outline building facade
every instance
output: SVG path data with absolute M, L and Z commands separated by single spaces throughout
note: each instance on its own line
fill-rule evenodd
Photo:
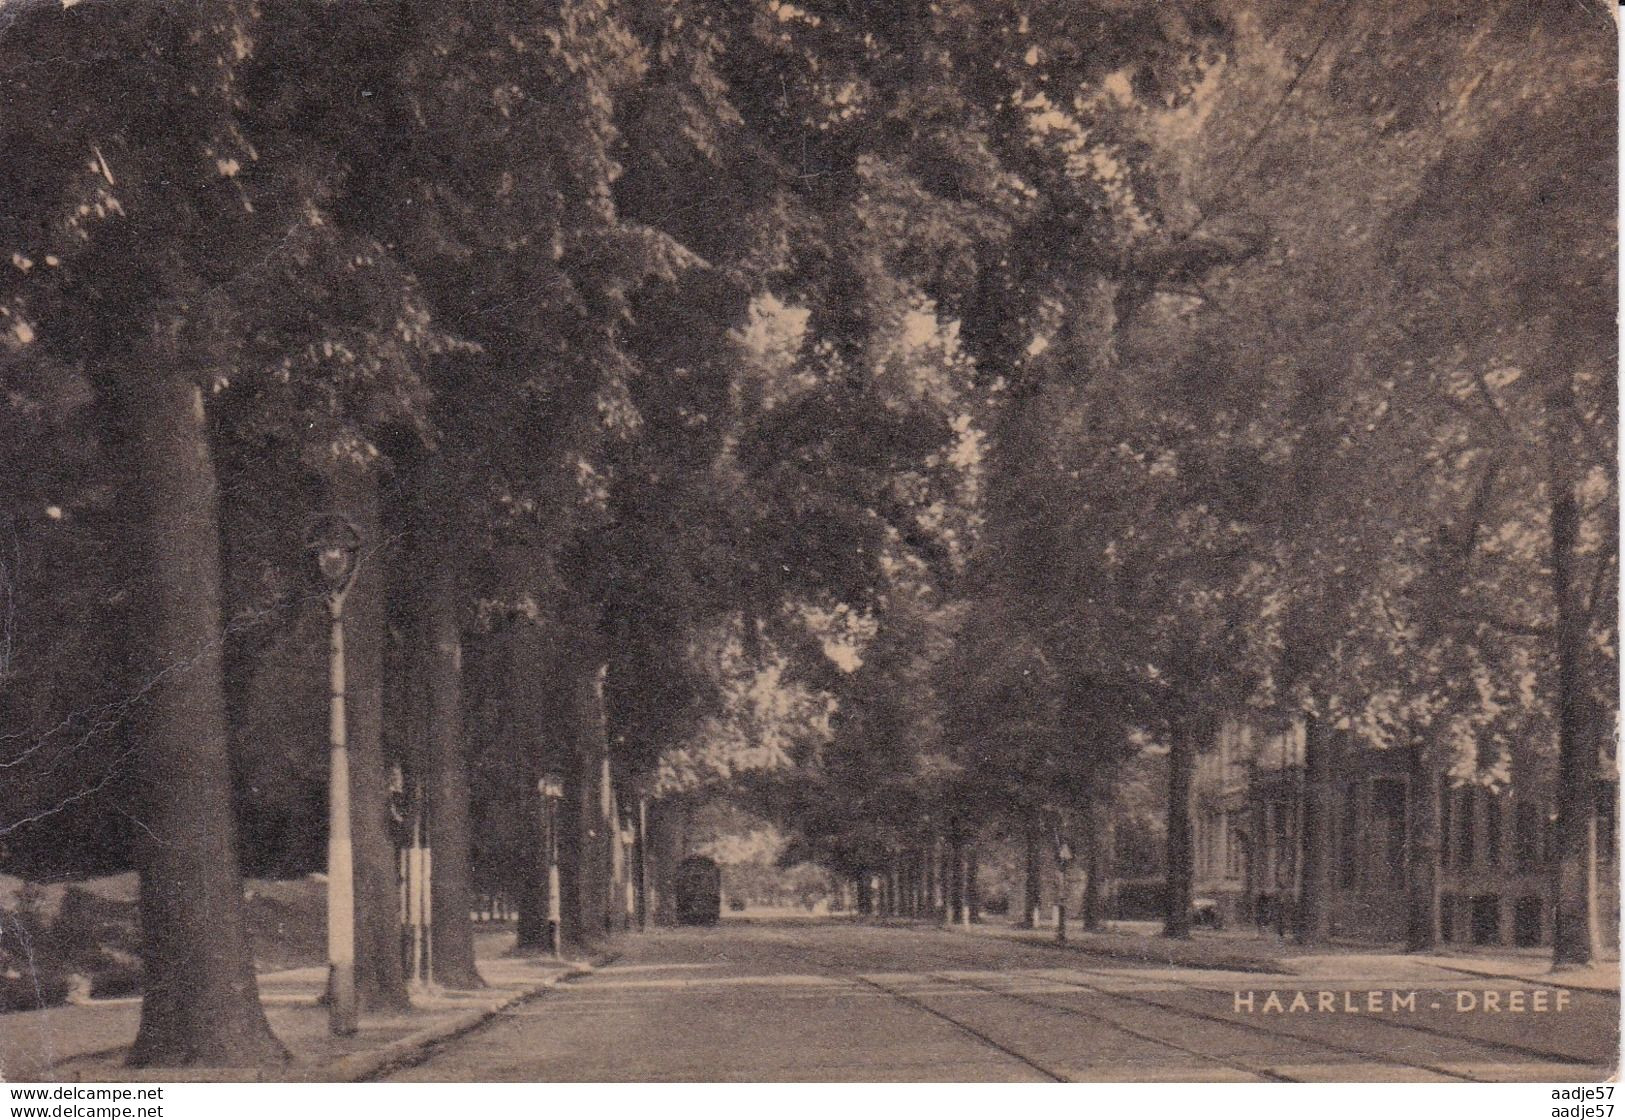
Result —
M 1301 721 L 1248 716 L 1221 720 L 1208 752 L 1199 759 L 1194 784 L 1196 895 L 1213 903 L 1226 924 L 1291 931 L 1302 887 L 1304 794 L 1304 730 Z M 1511 783 L 1495 789 L 1441 778 L 1441 880 L 1443 936 L 1448 943 L 1526 946 L 1548 944 L 1551 938 L 1555 807 L 1547 791 L 1535 782 Z M 1372 942 L 1403 941 L 1407 919 L 1406 879 L 1412 799 L 1404 758 L 1397 752 L 1372 749 L 1346 733 L 1332 733 L 1336 781 L 1331 907 L 1333 936 Z M 1598 892 L 1604 935 L 1617 938 L 1619 912 L 1617 805 L 1618 775 L 1612 763 L 1597 788 Z

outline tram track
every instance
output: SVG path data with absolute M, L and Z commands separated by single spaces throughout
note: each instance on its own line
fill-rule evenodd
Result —
M 1053 1070 L 1015 1049 L 1005 1045 L 968 1023 L 931 1006 L 916 998 L 888 987 L 868 977 L 854 973 L 842 977 L 882 993 L 914 1009 L 928 1014 L 949 1024 L 981 1043 L 1025 1065 L 1052 1081 L 1059 1083 L 1069 1083 L 1071 1079 Z
M 1244 1019 L 1172 1004 L 1140 994 L 1116 991 L 1075 978 L 1056 976 L 1053 969 L 988 970 L 986 962 L 933 948 L 933 956 L 947 959 L 945 964 L 919 973 L 936 983 L 972 990 L 1106 1027 L 1123 1035 L 1269 1081 L 1293 1081 L 1297 1079 L 1271 1065 L 1254 1064 L 1133 1028 L 1106 1014 L 969 979 L 953 970 L 995 971 L 1012 978 L 1057 985 L 1117 1003 L 1196 1023 L 1216 1025 L 1291 1045 L 1310 1046 L 1357 1061 L 1408 1068 L 1453 1081 L 1481 1082 L 1484 1078 L 1404 1054 L 1404 1050 L 1378 1050 L 1276 1028 Z M 784 942 L 825 968 L 925 1010 L 1053 1077 L 1056 1073 L 986 1035 L 984 1031 L 905 992 L 897 991 L 861 973 L 878 971 L 862 961 L 833 959 L 823 947 L 785 936 Z M 1409 1032 L 1452 1042 L 1481 1052 L 1576 1067 L 1586 1063 L 1572 1055 L 1531 1046 L 1448 1031 L 1426 1025 L 1372 1017 L 1364 1021 L 1380 1029 Z M 1204 993 L 1210 990 L 1179 979 L 1164 978 L 1165 982 L 1189 993 Z M 1100 971 L 1077 967 L 1068 971 L 1087 973 Z
M 671 944 L 633 953 L 636 976 L 562 986 L 562 1006 L 516 1008 L 454 1042 L 432 1048 L 393 1071 L 419 1066 L 501 1076 L 550 1070 L 565 1080 L 579 1080 L 580 1069 L 562 1055 L 579 1054 L 606 1080 L 683 1079 L 749 1068 L 772 1080 L 794 1068 L 775 1046 L 806 1046 L 835 1075 L 904 1079 L 939 1070 L 970 1079 L 1256 1081 L 1283 1082 L 1360 1079 L 1490 1082 L 1505 1078 L 1586 1075 L 1598 1037 L 1566 1027 L 1549 1039 L 1524 1040 L 1509 1022 L 1405 1021 L 1401 1015 L 1249 1015 L 1231 1011 L 1225 977 L 1124 962 L 1085 953 L 1063 965 L 1046 953 L 1012 953 L 965 937 L 917 927 L 859 935 L 771 923 L 727 936 L 691 930 L 670 934 Z M 1427 972 L 1409 1007 L 1441 1007 L 1457 978 Z M 661 1057 L 665 1033 L 671 1024 L 712 1023 L 714 1030 Z M 1265 974 L 1243 983 L 1280 987 L 1296 979 Z M 605 1059 L 627 1045 L 633 1071 Z M 542 1066 L 530 1059 L 538 1038 L 548 1039 Z M 608 1021 L 601 1014 L 606 998 L 616 1006 Z M 1600 1004 L 1588 1000 L 1582 1013 L 1594 1015 Z
M 1403 1030 L 1550 1063 L 1570 1065 L 1584 1064 L 1572 1055 L 1506 1042 L 1450 1032 L 1426 1025 L 1385 1018 L 1367 1018 L 1368 1022 L 1384 1028 Z M 1249 1029 L 1268 1031 L 1257 1024 L 1235 1018 L 1168 1005 L 1155 1000 L 1141 999 L 1145 1005 L 1226 1025 L 1239 1025 Z M 1116 993 L 1076 981 L 1053 978 L 1057 982 L 1099 994 L 1125 998 L 1122 993 Z M 1317 1040 L 1290 1032 L 1268 1032 L 1279 1037 L 1313 1041 Z M 1206 989 L 1176 980 L 1172 982 L 1194 992 Z M 1480 974 L 1465 974 L 1480 979 L 1486 979 Z M 1431 1067 L 1408 1062 L 1426 1070 Z M 1099 970 L 1075 969 L 1081 973 Z
M 860 984 L 949 1023 L 988 1046 L 1021 1062 L 1054 1081 L 1068 1083 L 1074 1080 L 1036 1061 L 1029 1056 L 996 1040 L 980 1029 L 914 996 L 886 985 L 864 974 L 860 966 L 832 959 L 825 951 L 788 937 L 776 938 L 839 978 Z M 1022 997 L 1018 994 L 972 984 L 960 978 L 934 973 L 921 973 L 937 982 L 977 990 L 1095 1022 L 1128 1037 L 1268 1081 L 1285 1082 L 1295 1080 L 1268 1069 L 1253 1066 L 1167 1039 L 1144 1033 L 1083 1009 L 1040 1003 Z
M 1310 1044 L 1339 1054 L 1385 1065 L 1397 1065 L 1417 1069 L 1454 1080 L 1475 1081 L 1479 1079 L 1424 1062 L 1395 1059 L 1391 1056 L 1317 1038 L 1310 1038 L 1284 1031 L 1275 1031 L 1247 1021 L 1173 1006 L 1051 976 L 1023 975 L 1028 979 L 1038 979 L 1113 999 L 1204 1022 L 1217 1024 L 1274 1039 Z M 1110 1024 L 1126 1033 L 1137 1033 L 1116 1024 L 1108 1017 L 1036 998 L 1026 993 L 1019 993 L 975 983 L 964 978 L 932 973 L 933 979 L 954 983 L 1060 1013 Z M 1210 1055 L 1211 1060 L 1251 1073 L 1270 1081 L 1291 1082 L 1298 1080 L 1272 1067 L 1255 1067 Z M 1147 1035 L 1138 1035 L 1170 1046 L 1166 1040 Z
M 1408 1031 L 1549 1063 L 1581 1066 L 1585 1062 L 1570 1054 L 1444 1030 L 1423 1024 L 1391 1019 L 1369 1019 L 1382 1027 Z M 1524 986 L 1581 992 L 1591 991 L 1546 978 L 1480 972 L 1440 965 L 1443 969 L 1460 976 L 1464 981 L 1506 980 L 1516 982 Z M 1154 1000 L 1144 1000 L 1148 1004 L 1171 1012 L 1201 1016 L 1217 1023 L 1232 1025 L 1239 1021 L 1233 1018 L 1171 1006 Z M 1102 994 L 1120 995 L 1074 981 L 1059 981 Z M 1194 993 L 1206 990 L 1196 985 L 1177 980 L 1170 981 Z M 1070 970 L 1104 976 L 1109 975 L 1098 968 L 1076 967 Z M 1618 993 L 1591 992 L 1599 997 L 1618 999 Z M 1286 1037 L 1305 1038 L 1288 1032 L 1279 1032 Z

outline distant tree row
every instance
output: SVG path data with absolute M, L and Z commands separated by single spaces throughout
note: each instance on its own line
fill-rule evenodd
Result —
M 1183 83 L 1155 86 L 1132 65 L 1074 86 L 1047 72 L 1077 28 L 1048 43 L 1036 15 L 1018 32 L 1027 68 L 1013 97 L 1028 160 L 1020 165 L 1046 206 L 977 278 L 1000 299 L 985 321 L 974 304 L 956 307 L 955 334 L 977 373 L 966 406 L 987 449 L 969 517 L 974 539 L 954 577 L 889 603 L 819 774 L 832 788 L 783 783 L 806 800 L 806 821 L 843 867 L 887 882 L 992 828 L 1025 837 L 1034 867 L 1069 815 L 1079 864 L 1094 857 L 1130 758 L 1166 754 L 1167 933 L 1188 935 L 1192 900 L 1191 782 L 1195 762 L 1224 714 L 1254 710 L 1303 721 L 1308 742 L 1301 939 L 1329 936 L 1332 740 L 1402 753 L 1416 799 L 1408 837 L 1409 945 L 1424 950 L 1441 940 L 1441 784 L 1513 785 L 1536 805 L 1555 804 L 1555 959 L 1584 962 L 1596 952 L 1596 781 L 1611 771 L 1617 673 L 1617 551 L 1611 51 L 1600 10 L 1487 5 L 1469 14 L 1417 3 L 1370 9 L 1218 5 L 1183 57 Z M 930 876 L 955 878 L 953 853 Z
M 482 885 L 519 898 L 521 942 L 536 943 L 547 904 L 535 783 L 560 774 L 571 810 L 561 843 L 567 936 L 586 943 L 610 930 L 611 836 L 648 801 L 651 860 L 674 853 L 687 793 L 726 782 L 793 832 L 788 851 L 865 882 L 909 852 L 967 848 L 982 827 L 1110 801 L 1121 763 L 1150 741 L 1169 750 L 1169 933 L 1189 921 L 1189 773 L 1206 724 L 1230 706 L 1284 708 L 1412 754 L 1417 774 L 1491 775 L 1558 762 L 1561 960 L 1584 960 L 1595 944 L 1590 792 L 1614 707 L 1617 560 L 1612 295 L 1609 23 L 1586 6 L 1492 5 L 1450 16 L 1421 1 L 1366 10 L 1223 3 L 1149 9 L 1054 0 L 611 4 L 604 0 L 349 5 L 202 3 L 14 5 L 0 12 L 0 376 L 2 837 L 13 866 L 57 873 L 138 866 L 147 975 L 136 1063 L 245 1065 L 281 1055 L 256 999 L 241 912 L 242 866 L 283 874 L 318 868 L 326 753 L 313 670 L 321 606 L 301 537 L 313 514 L 343 511 L 364 537 L 360 575 L 346 607 L 361 991 L 368 1007 L 404 1006 L 389 792 L 427 822 L 434 849 L 434 968 L 442 985 L 478 986 L 469 910 Z M 1437 880 L 1418 871 L 1418 904 L 1437 938 Z

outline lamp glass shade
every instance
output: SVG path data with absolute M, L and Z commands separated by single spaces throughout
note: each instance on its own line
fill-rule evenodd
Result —
M 308 525 L 305 536 L 305 545 L 311 554 L 320 578 L 332 591 L 342 593 L 354 577 L 357 567 L 362 537 L 352 521 L 344 515 L 335 513 L 319 516 Z
M 319 570 L 324 580 L 331 585 L 340 586 L 346 581 L 353 567 L 354 561 L 354 552 L 339 545 L 325 545 L 317 551 L 317 562 Z

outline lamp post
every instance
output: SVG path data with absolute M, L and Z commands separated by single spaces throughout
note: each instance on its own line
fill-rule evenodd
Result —
M 328 514 L 316 519 L 307 531 L 306 546 L 313 554 L 318 575 L 325 591 L 330 615 L 329 668 L 330 694 L 329 746 L 330 750 L 330 779 L 328 809 L 327 945 L 329 964 L 329 1029 L 335 1035 L 351 1035 L 358 1029 L 358 1008 L 355 978 L 355 905 L 347 728 L 343 614 L 344 601 L 356 577 L 362 537 L 353 523 L 341 514 Z
M 549 942 L 555 959 L 562 958 L 561 932 L 562 910 L 557 835 L 557 806 L 564 793 L 562 778 L 552 774 L 546 774 L 538 781 L 538 792 L 542 795 L 544 818 L 544 836 L 547 870 L 548 911 L 547 916 Z

